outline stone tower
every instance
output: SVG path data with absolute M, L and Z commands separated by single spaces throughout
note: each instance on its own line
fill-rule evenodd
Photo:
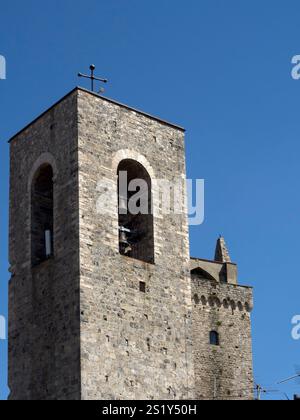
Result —
M 173 185 L 186 180 L 184 133 L 182 128 L 83 89 L 76 88 L 10 140 L 10 264 L 11 278 L 9 290 L 9 383 L 11 400 L 92 399 L 221 399 L 225 396 L 251 399 L 252 369 L 250 314 L 252 303 L 251 289 L 237 286 L 236 266 L 232 264 L 223 239 L 218 240 L 215 261 L 190 260 L 185 187 L 179 204 L 184 211 L 161 214 L 159 210 L 159 190 L 157 180 Z M 151 192 L 147 197 L 145 214 L 126 213 L 132 195 L 123 196 L 123 173 L 127 173 L 126 192 L 136 179 L 142 180 L 140 203 L 144 197 L 144 188 Z
M 171 183 L 178 179 L 185 179 L 184 129 L 79 88 L 77 88 L 10 140 L 11 171 L 10 188 L 10 258 L 11 272 L 9 308 L 9 383 L 12 399 L 188 399 L 194 396 L 193 360 L 191 336 L 191 290 L 189 270 L 189 244 L 186 212 L 180 215 L 148 216 L 125 221 L 126 216 L 118 217 L 118 171 L 128 171 L 129 180 L 139 177 L 155 189 L 154 179 L 164 179 Z M 115 211 L 107 215 L 100 212 L 102 188 L 105 183 L 114 189 L 111 198 Z M 126 236 L 131 229 L 140 232 L 126 248 Z
M 221 236 L 217 243 L 214 261 L 191 259 L 192 296 L 193 300 L 193 340 L 195 375 L 195 399 L 215 400 L 234 399 L 249 400 L 253 399 L 253 367 L 252 363 L 251 314 L 253 303 L 252 288 L 238 285 L 237 280 L 237 266 L 232 263 L 224 240 Z

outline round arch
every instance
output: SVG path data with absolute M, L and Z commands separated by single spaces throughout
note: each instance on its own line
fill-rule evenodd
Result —
M 112 162 L 112 168 L 113 172 L 117 175 L 118 168 L 120 164 L 123 160 L 132 160 L 137 162 L 143 166 L 148 173 L 151 179 L 153 184 L 155 183 L 155 175 L 154 171 L 152 167 L 144 155 L 140 154 L 133 150 L 129 149 L 120 149 L 114 156 Z
M 47 152 L 48 153 L 44 153 L 41 155 L 39 157 L 34 163 L 29 174 L 28 181 L 27 190 L 30 195 L 31 195 L 31 191 L 32 183 L 36 174 L 40 167 L 44 165 L 49 165 L 52 167 L 53 173 L 53 181 L 54 183 L 57 177 L 58 173 L 58 171 L 56 161 L 53 155 L 52 154 Z
M 154 242 L 153 196 L 152 191 L 152 180 L 150 175 L 146 168 L 141 162 L 136 159 L 128 158 L 127 154 L 126 158 L 121 160 L 117 168 L 118 186 L 118 216 L 119 238 L 119 250 L 122 255 L 153 264 L 155 259 Z M 133 189 L 128 188 L 133 183 Z M 122 177 L 125 172 L 126 176 Z

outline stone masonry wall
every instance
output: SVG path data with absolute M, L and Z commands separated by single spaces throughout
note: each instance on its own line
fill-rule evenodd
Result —
M 9 375 L 10 399 L 15 400 L 80 399 L 79 290 L 78 190 L 77 103 L 77 95 L 73 93 L 41 117 L 11 141 L 10 148 L 10 165 L 11 169 L 10 184 L 10 270 L 12 274 L 9 289 Z M 31 181 L 36 170 L 44 163 L 49 163 L 53 166 L 54 176 L 54 258 L 43 263 L 35 268 L 31 267 Z
M 127 158 L 136 160 L 143 164 L 151 177 L 173 181 L 178 178 L 185 178 L 185 163 L 184 136 L 182 131 L 83 91 L 79 91 L 79 172 L 80 193 L 81 341 L 82 399 L 181 399 L 192 398 L 194 385 L 191 343 L 191 293 L 189 269 L 189 241 L 186 215 L 154 217 L 155 265 L 148 264 L 120 255 L 118 241 L 117 188 L 117 168 L 120 161 Z M 115 193 L 111 199 L 116 209 L 111 216 L 98 214 L 96 208 L 100 193 L 96 186 L 103 178 L 108 179 L 115 187 Z M 146 283 L 146 294 L 140 291 L 140 282 Z
M 193 315 L 193 336 L 196 394 L 197 399 L 214 400 L 249 400 L 253 399 L 253 379 L 252 356 L 251 325 L 250 313 L 252 309 L 252 289 L 245 287 L 219 283 L 204 279 L 200 279 L 192 275 Z M 210 331 L 219 332 L 220 346 L 210 346 Z
M 11 140 L 10 147 L 10 270 L 12 274 L 9 289 L 9 383 L 11 400 L 92 399 L 213 399 L 251 399 L 253 384 L 250 313 L 252 308 L 252 289 L 224 283 L 190 275 L 189 238 L 186 208 L 184 214 L 154 215 L 155 264 L 149 264 L 120 255 L 117 204 L 117 167 L 123 159 L 135 160 L 144 166 L 152 179 L 155 211 L 158 205 L 157 178 L 173 182 L 186 179 L 184 133 L 178 128 L 81 89 L 76 89 Z M 46 163 L 51 164 L 54 174 L 54 257 L 33 268 L 31 262 L 31 181 L 39 167 Z M 103 202 L 104 185 L 113 188 L 110 197 L 111 213 L 104 214 L 98 210 Z M 220 334 L 220 346 L 210 346 L 209 333 L 213 330 Z M 218 278 L 214 267 L 202 260 L 203 270 Z M 236 271 L 231 265 L 230 278 L 235 283 Z M 197 261 L 193 260 L 192 269 L 197 268 Z

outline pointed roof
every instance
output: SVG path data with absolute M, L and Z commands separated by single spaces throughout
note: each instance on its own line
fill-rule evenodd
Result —
M 231 263 L 231 259 L 226 244 L 224 237 L 220 236 L 217 242 L 215 254 L 215 261 L 225 263 Z

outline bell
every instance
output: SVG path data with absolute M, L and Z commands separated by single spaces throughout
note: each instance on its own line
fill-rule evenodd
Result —
M 121 231 L 120 234 L 120 243 L 124 245 L 128 245 L 129 244 L 127 239 L 127 235 L 125 231 Z
M 130 233 L 130 231 L 124 228 L 120 228 L 120 239 L 119 241 L 122 252 L 125 255 L 132 251 L 132 248 L 129 242 L 128 243 L 127 233 Z

